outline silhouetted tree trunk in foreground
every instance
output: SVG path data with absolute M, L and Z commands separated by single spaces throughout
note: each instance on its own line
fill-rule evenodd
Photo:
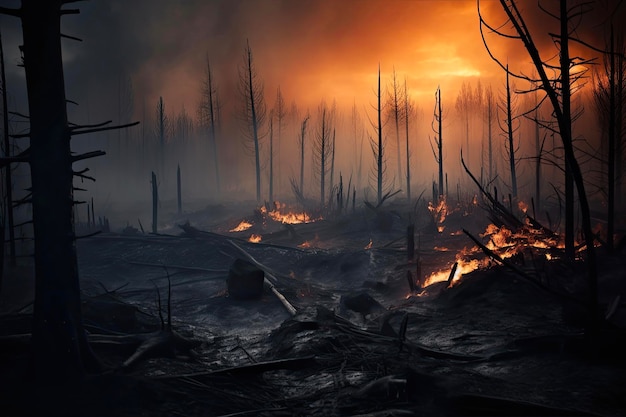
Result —
M 32 338 L 33 348 L 33 365 L 37 376 L 44 381 L 57 381 L 64 378 L 75 379 L 87 372 L 97 371 L 99 367 L 96 359 L 89 346 L 82 320 L 79 282 L 75 243 L 73 215 L 73 159 L 70 149 L 70 130 L 68 126 L 61 49 L 60 19 L 63 0 L 53 0 L 42 2 L 35 0 L 23 0 L 20 11 L 23 31 L 23 55 L 27 86 L 30 123 L 30 154 L 29 159 L 31 170 L 36 282 Z
M 16 265 L 16 256 L 14 228 L 12 187 L 13 189 L 11 167 L 7 164 L 5 172 L 6 211 L 6 221 L 3 219 L 2 241 L 0 245 L 2 249 L 2 258 L 4 258 L 4 227 L 8 228 L 9 236 L 9 258 L 11 267 Z M 2 86 L 3 122 L 3 131 L 4 153 L 4 157 L 10 157 L 11 153 L 9 137 L 9 133 L 7 93 L 3 47 L 0 35 L 0 74 Z M 1 277 L 2 271 L 0 272 Z
M 545 91 L 552 106 L 563 145 L 566 163 L 566 199 L 571 206 L 571 212 L 566 208 L 566 216 L 573 217 L 573 189 L 571 195 L 567 191 L 567 181 L 572 181 L 577 189 L 581 212 L 582 226 L 585 239 L 587 260 L 587 272 L 589 320 L 587 330 L 591 338 L 597 332 L 599 323 L 598 285 L 597 278 L 597 263 L 594 245 L 595 236 L 591 227 L 591 218 L 589 205 L 582 173 L 574 152 L 571 127 L 572 121 L 570 105 L 570 69 L 575 59 L 570 59 L 569 52 L 569 46 L 570 34 L 568 24 L 570 19 L 566 0 L 559 0 L 560 34 L 554 36 L 560 47 L 560 97 L 554 82 L 547 75 L 545 65 L 515 1 L 511 0 L 500 0 L 501 7 L 507 15 L 533 63 L 541 80 L 543 90 Z M 573 240 L 573 230 L 568 234 L 566 217 L 566 255 L 572 255 L 572 250 L 567 247 L 573 247 L 572 242 L 567 242 L 568 237 Z M 572 14 L 577 15 L 578 9 L 574 8 L 569 10 Z M 481 25 L 481 34 L 484 20 L 480 15 Z M 498 61 L 503 68 L 505 67 Z

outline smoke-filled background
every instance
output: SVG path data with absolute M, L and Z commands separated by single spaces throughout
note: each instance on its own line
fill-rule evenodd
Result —
M 299 177 L 300 162 L 297 138 L 304 118 L 310 114 L 305 149 L 305 196 L 320 199 L 312 144 L 320 125 L 318 108 L 323 101 L 336 108 L 333 127 L 336 135 L 335 176 L 359 185 L 359 198 L 374 198 L 372 175 L 375 166 L 369 139 L 376 137 L 375 122 L 377 72 L 380 64 L 384 103 L 389 101 L 393 72 L 403 87 L 405 80 L 413 109 L 408 130 L 414 195 L 430 188 L 438 170 L 432 151 L 432 123 L 436 89 L 441 86 L 444 117 L 444 165 L 452 191 L 469 183 L 460 166 L 460 147 L 477 176 L 485 165 L 485 125 L 479 112 L 472 113 L 469 133 L 461 112 L 455 104 L 463 85 L 475 93 L 490 86 L 499 105 L 503 104 L 505 73 L 489 56 L 481 39 L 476 1 L 459 0 L 95 0 L 67 5 L 80 8 L 81 14 L 62 17 L 62 32 L 84 41 L 63 40 L 67 97 L 70 122 L 87 125 L 112 119 L 114 124 L 141 121 L 138 127 L 73 138 L 74 151 L 106 150 L 107 156 L 75 165 L 77 170 L 88 167 L 96 182 L 79 185 L 87 190 L 78 199 L 94 198 L 100 209 L 119 210 L 130 205 L 150 207 L 150 171 L 157 172 L 161 200 L 175 199 L 176 167 L 181 166 L 184 200 L 197 206 L 235 200 L 255 199 L 254 160 L 244 128 L 240 76 L 248 41 L 268 111 L 276 106 L 278 88 L 285 100 L 286 116 L 279 134 L 274 120 L 274 199 L 287 200 L 294 198 L 290 181 Z M 20 62 L 21 33 L 18 19 L 3 16 L 0 21 L 4 44 L 10 110 L 27 115 L 25 84 Z M 386 162 L 386 182 L 388 189 L 403 189 L 406 161 L 404 125 L 398 139 L 388 103 L 383 113 Z M 611 17 L 618 22 L 624 13 L 618 1 L 596 1 L 592 11 L 583 17 L 574 35 L 603 49 Z M 217 148 L 221 187 L 218 195 L 213 154 L 207 130 L 200 122 L 199 112 L 209 59 L 219 100 Z M 558 50 L 548 32 L 558 33 L 558 21 L 539 10 L 535 2 L 518 2 L 544 58 L 558 58 Z M 485 35 L 494 54 L 516 72 L 531 73 L 530 60 L 520 41 Z M 594 144 L 600 136 L 590 94 L 592 80 L 589 72 L 588 85 L 580 90 L 574 104 L 585 110 L 575 125 L 576 135 Z M 519 145 L 521 194 L 530 193 L 534 144 L 529 137 L 533 128 L 522 119 L 515 137 Z M 269 122 L 261 126 L 262 196 L 267 200 L 269 177 Z M 503 136 L 494 120 L 496 171 L 505 187 L 507 182 Z M 506 20 L 497 1 L 480 1 L 482 14 L 493 26 L 500 27 Z M 162 98 L 165 120 L 165 144 L 160 143 L 157 105 Z M 595 57 L 599 53 L 574 42 L 572 56 Z M 13 134 L 28 130 L 23 117 L 11 116 Z M 531 106 L 533 98 L 521 95 L 516 102 L 518 115 Z M 19 1 L 2 1 L 6 7 L 19 7 Z M 544 6 L 556 14 L 556 4 L 546 1 Z M 529 86 L 518 79 L 515 86 L 522 91 Z

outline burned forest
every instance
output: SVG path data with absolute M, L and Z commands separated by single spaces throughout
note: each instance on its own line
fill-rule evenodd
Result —
M 0 133 L 0 416 L 510 416 L 626 415 L 626 251 L 625 144 L 626 5 L 621 1 L 558 0 L 529 3 L 514 0 L 166 1 L 7 0 L 0 3 Z

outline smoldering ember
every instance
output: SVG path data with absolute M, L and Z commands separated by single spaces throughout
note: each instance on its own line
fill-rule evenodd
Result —
M 0 5 L 0 83 L 2 96 L 0 210 L 0 416 L 297 416 L 626 415 L 626 202 L 624 196 L 626 6 L 622 0 L 526 2 L 511 0 L 263 0 L 165 1 L 4 0 Z

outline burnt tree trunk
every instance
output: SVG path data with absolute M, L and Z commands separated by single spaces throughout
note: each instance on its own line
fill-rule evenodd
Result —
M 39 381 L 54 381 L 65 378 L 74 379 L 98 369 L 97 362 L 89 346 L 82 322 L 79 280 L 76 253 L 73 214 L 73 183 L 72 158 L 70 148 L 70 130 L 68 126 L 61 49 L 60 21 L 62 1 L 54 0 L 42 2 L 35 0 L 22 0 L 21 16 L 23 32 L 23 56 L 27 86 L 30 121 L 30 163 L 32 182 L 33 221 L 35 244 L 35 267 L 36 281 L 32 338 L 33 348 L 33 366 Z
M 9 246 L 10 266 L 16 266 L 16 252 L 14 228 L 13 205 L 13 198 L 12 194 L 13 188 L 11 167 L 7 164 L 5 174 L 6 200 L 6 221 L 3 221 L 3 229 L 8 227 L 9 237 Z M 3 122 L 3 132 L 4 152 L 6 157 L 10 157 L 11 153 L 9 137 L 8 108 L 7 101 L 7 92 L 5 70 L 2 40 L 0 35 L 0 74 L 2 86 Z M 2 230 L 2 243 L 0 247 L 2 247 L 2 258 L 4 255 L 4 230 Z

